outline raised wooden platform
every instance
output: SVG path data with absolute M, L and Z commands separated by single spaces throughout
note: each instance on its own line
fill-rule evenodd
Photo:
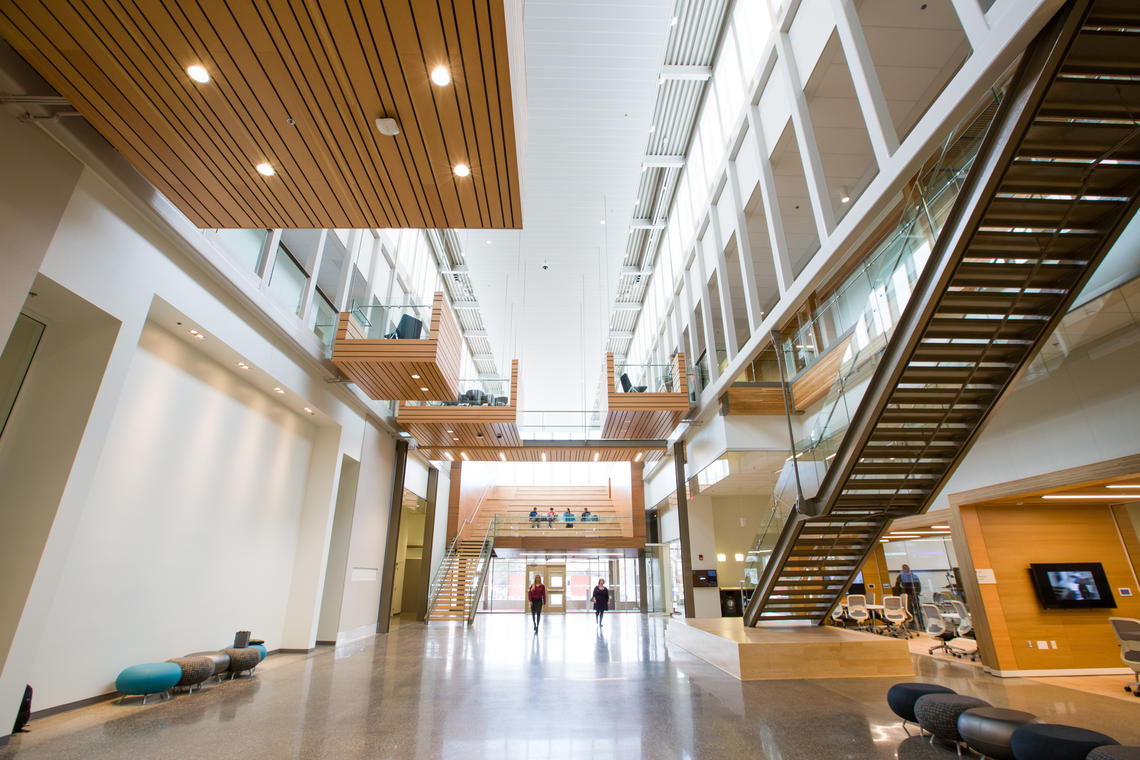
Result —
M 826 626 L 790 626 L 746 628 L 741 618 L 673 618 L 666 626 L 666 640 L 741 680 L 762 680 L 896 676 L 914 677 L 914 669 L 906 640 Z

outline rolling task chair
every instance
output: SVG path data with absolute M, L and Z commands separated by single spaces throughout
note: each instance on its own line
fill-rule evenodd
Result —
M 864 629 L 870 618 L 870 612 L 866 606 L 866 599 L 865 595 L 848 595 L 847 600 L 847 617 L 855 623 L 857 627 Z
M 907 618 L 906 601 L 903 596 L 885 595 L 883 599 L 883 617 L 887 624 L 887 634 L 896 637 L 909 638 L 909 633 L 906 629 Z
M 1140 697 L 1140 620 L 1126 618 L 1112 617 L 1109 620 L 1121 648 L 1121 657 L 1124 663 L 1134 671 L 1134 681 L 1123 688 L 1135 696 Z

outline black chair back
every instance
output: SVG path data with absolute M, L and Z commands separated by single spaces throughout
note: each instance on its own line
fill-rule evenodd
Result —
M 625 392 L 631 392 L 633 386 L 628 376 L 626 373 L 622 373 L 620 377 L 620 382 L 624 393 Z
M 408 313 L 401 316 L 396 331 L 396 339 L 419 339 L 422 332 L 422 321 Z

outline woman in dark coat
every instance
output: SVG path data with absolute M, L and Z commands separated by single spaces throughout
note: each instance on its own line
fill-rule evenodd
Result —
M 593 590 L 592 596 L 593 606 L 596 616 L 596 621 L 597 625 L 601 626 L 604 612 L 608 609 L 610 595 L 609 590 L 605 585 L 605 580 L 600 578 L 597 585 Z

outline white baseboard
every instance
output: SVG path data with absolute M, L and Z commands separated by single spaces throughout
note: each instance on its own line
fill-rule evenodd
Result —
M 1132 675 L 1133 671 L 1129 668 L 1093 668 L 1071 669 L 1047 669 L 1025 670 L 997 670 L 984 665 L 984 671 L 999 677 L 1054 677 L 1109 675 Z

